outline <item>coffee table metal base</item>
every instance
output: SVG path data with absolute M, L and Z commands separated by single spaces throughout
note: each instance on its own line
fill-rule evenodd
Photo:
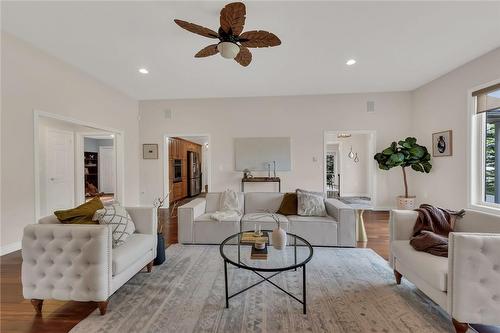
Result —
M 257 271 L 247 266 L 246 269 L 253 272 L 263 279 L 229 296 L 228 285 L 228 280 L 227 265 L 232 263 L 224 259 L 225 290 L 226 304 L 226 308 L 229 308 L 229 299 L 230 299 L 260 284 L 264 282 L 268 282 L 269 283 L 303 305 L 303 314 L 306 314 L 306 264 L 297 267 L 302 268 L 303 276 L 303 285 L 302 300 L 297 297 L 276 284 L 269 279 L 283 272 L 285 272 L 288 270 L 281 270 L 277 271 L 273 274 L 267 277 L 261 274 Z M 296 270 L 296 268 L 290 270 Z

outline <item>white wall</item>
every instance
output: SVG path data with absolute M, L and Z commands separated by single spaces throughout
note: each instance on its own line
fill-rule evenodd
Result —
M 412 93 L 413 101 L 412 131 L 420 143 L 431 149 L 432 133 L 450 129 L 453 130 L 453 156 L 432 158 L 433 167 L 430 174 L 411 172 L 412 185 L 409 193 L 417 195 L 418 202 L 425 202 L 456 209 L 467 207 L 467 163 L 466 148 L 468 143 L 467 130 L 468 113 L 467 96 L 468 90 L 477 86 L 500 78 L 500 48 L 497 49 L 464 65 L 441 77 L 419 88 Z
M 299 187 L 323 191 L 323 164 L 324 130 L 377 130 L 377 151 L 389 145 L 391 141 L 406 137 L 410 131 L 411 93 L 405 92 L 389 93 L 329 95 L 281 97 L 229 98 L 143 101 L 139 102 L 141 143 L 155 143 L 162 144 L 163 135 L 167 133 L 205 133 L 211 135 L 212 185 L 211 191 L 220 191 L 227 188 L 240 189 L 241 172 L 234 172 L 233 137 L 291 137 L 292 153 L 292 172 L 278 172 L 283 182 L 282 191 L 292 191 Z M 140 176 L 141 180 L 141 203 L 149 204 L 154 197 L 163 193 L 162 174 L 162 158 L 156 160 L 141 160 Z M 398 170 L 392 170 L 388 172 L 377 171 L 378 207 L 394 207 L 395 196 L 402 192 L 402 181 Z M 366 113 L 366 101 L 375 101 L 376 113 Z M 172 110 L 172 119 L 166 119 L 164 110 Z
M 2 182 L 1 193 L 1 249 L 2 253 L 19 248 L 24 226 L 35 222 L 34 193 L 34 147 L 33 110 L 36 109 L 73 118 L 105 127 L 109 127 L 124 131 L 125 141 L 125 204 L 133 205 L 138 203 L 139 183 L 139 148 L 137 115 L 138 105 L 136 101 L 75 68 L 51 56 L 7 33 L 2 32 L 1 65 L 1 98 L 2 116 L 1 129 L 2 143 L 1 176 Z

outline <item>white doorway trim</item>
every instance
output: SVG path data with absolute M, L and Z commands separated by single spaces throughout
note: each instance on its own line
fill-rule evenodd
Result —
M 207 166 L 207 184 L 209 189 L 213 188 L 211 183 L 212 179 L 212 162 L 211 164 L 212 153 L 211 134 L 187 133 L 170 133 L 168 134 L 164 134 L 163 139 L 162 145 L 163 159 L 163 192 L 164 198 L 169 192 L 169 161 L 168 138 L 173 137 L 208 137 L 208 143 Z M 165 204 L 165 208 L 169 208 L 169 200 L 167 200 Z
M 78 125 L 94 128 L 101 131 L 112 132 L 115 136 L 114 144 L 116 151 L 116 183 L 117 181 L 116 191 L 117 199 L 123 203 L 125 199 L 124 188 L 125 181 L 124 174 L 124 132 L 113 128 L 103 126 L 93 123 L 65 116 L 34 109 L 33 111 L 34 119 L 33 123 L 34 129 L 33 131 L 34 135 L 34 155 L 35 209 L 35 224 L 41 218 L 40 213 L 40 191 L 41 187 L 40 180 L 40 155 L 39 132 L 40 118 L 50 118 Z M 81 152 L 82 150 L 81 163 L 83 165 L 83 137 L 76 133 L 76 145 L 75 154 L 76 156 L 75 163 L 78 163 L 78 152 L 80 145 L 79 139 L 81 142 Z M 79 186 L 75 183 L 75 191 L 79 191 Z M 79 175 L 75 173 L 75 181 Z M 77 201 L 79 196 L 74 196 Z M 82 175 L 83 173 L 83 167 L 82 168 Z
M 323 190 L 326 194 L 326 162 L 327 144 L 339 143 L 339 156 L 342 152 L 342 145 L 339 139 L 334 142 L 328 142 L 328 135 L 332 134 L 336 135 L 340 133 L 349 133 L 354 135 L 359 134 L 365 134 L 370 136 L 369 140 L 368 149 L 368 158 L 372 161 L 369 165 L 368 170 L 368 185 L 369 193 L 373 207 L 378 202 L 376 201 L 377 195 L 377 186 L 376 171 L 377 167 L 376 162 L 371 158 L 375 155 L 376 149 L 376 130 L 324 130 L 323 155 Z M 339 166 L 342 174 L 343 167 L 342 162 L 342 158 L 339 157 Z M 342 178 L 340 181 L 340 191 L 342 191 Z

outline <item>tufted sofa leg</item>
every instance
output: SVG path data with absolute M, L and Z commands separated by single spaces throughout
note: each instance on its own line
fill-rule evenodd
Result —
M 399 285 L 401 284 L 402 274 L 400 273 L 396 270 L 394 270 L 394 275 L 396 279 L 396 283 Z
M 37 315 L 41 315 L 42 313 L 43 300 L 37 299 L 31 299 L 31 303 L 34 307 Z
M 467 332 L 468 328 L 468 324 L 467 323 L 463 323 L 456 320 L 452 318 L 452 320 L 456 333 L 463 333 Z
M 152 261 L 148 263 L 146 267 L 148 273 L 150 273 L 152 271 L 153 265 L 153 261 Z
M 99 301 L 101 302 L 97 302 L 99 310 L 101 315 L 105 315 L 107 310 L 108 301 Z

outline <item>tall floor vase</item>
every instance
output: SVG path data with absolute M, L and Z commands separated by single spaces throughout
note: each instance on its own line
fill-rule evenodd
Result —
M 160 265 L 164 263 L 166 259 L 165 252 L 165 241 L 163 235 L 164 234 L 158 233 L 157 236 L 157 255 L 155 259 L 154 260 L 154 265 Z

